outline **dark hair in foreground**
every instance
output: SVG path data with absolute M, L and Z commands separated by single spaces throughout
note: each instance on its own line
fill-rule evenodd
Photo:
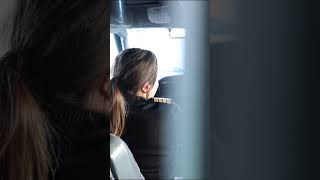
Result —
M 69 107 L 88 108 L 91 96 L 103 79 L 109 82 L 109 34 L 108 30 L 109 26 L 108 7 L 107 0 L 57 0 L 53 1 L 47 0 L 17 0 L 17 4 L 10 45 L 10 50 L 0 60 L 0 179 L 13 180 L 47 180 L 54 160 L 54 153 L 51 147 L 51 140 L 54 135 L 51 127 L 46 118 L 46 113 L 49 109 L 63 105 Z M 105 97 L 102 109 L 108 114 L 119 118 L 110 120 L 110 124 L 118 124 L 111 133 L 121 132 L 123 125 L 121 117 L 124 117 L 124 103 L 120 97 L 117 101 L 112 101 L 114 95 L 112 89 L 108 87 L 109 91 Z M 109 132 L 108 126 L 105 133 Z
M 158 69 L 157 64 L 157 59 L 155 55 L 150 51 L 142 49 L 136 48 L 130 48 L 132 49 L 127 49 L 123 51 L 116 57 L 113 72 L 113 77 L 110 84 L 114 84 L 122 93 L 129 93 L 135 95 L 138 90 L 143 87 L 146 82 L 149 82 L 152 86 L 156 82 Z

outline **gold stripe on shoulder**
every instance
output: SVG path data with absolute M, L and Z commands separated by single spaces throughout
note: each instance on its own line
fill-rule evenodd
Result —
M 168 98 L 161 98 L 155 97 L 154 99 L 153 97 L 153 102 L 165 104 L 173 104 L 173 103 L 172 99 Z

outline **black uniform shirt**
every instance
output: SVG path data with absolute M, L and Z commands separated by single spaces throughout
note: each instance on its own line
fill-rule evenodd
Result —
M 87 180 L 91 179 L 98 180 L 104 180 L 109 178 L 110 167 L 109 166 L 109 128 L 108 117 L 103 114 L 89 111 L 81 110 L 74 108 L 62 108 L 49 113 L 49 120 L 56 132 L 54 135 L 54 147 L 58 164 L 58 166 L 54 161 L 54 171 L 50 173 L 51 180 L 70 180 L 74 179 L 79 180 Z
M 128 104 L 128 111 L 129 111 L 125 127 L 125 131 L 122 138 L 125 141 L 132 152 L 139 166 L 142 173 L 146 179 L 167 179 L 173 177 L 168 177 L 168 173 L 167 169 L 170 169 L 169 165 L 173 165 L 173 162 L 170 158 L 170 153 L 175 149 L 174 145 L 171 141 L 167 141 L 171 132 L 174 128 L 173 127 L 174 115 L 178 109 L 171 99 L 163 98 L 158 98 L 146 99 L 139 97 L 130 95 L 126 95 L 126 100 Z

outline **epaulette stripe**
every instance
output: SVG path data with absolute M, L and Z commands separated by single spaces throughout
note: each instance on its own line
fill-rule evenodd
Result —
M 153 101 L 157 103 L 172 104 L 173 104 L 173 103 L 172 99 L 168 98 L 153 98 Z

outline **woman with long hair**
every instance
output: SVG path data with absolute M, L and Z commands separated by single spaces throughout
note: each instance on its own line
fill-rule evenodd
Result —
M 170 158 L 169 154 L 175 150 L 175 144 L 166 141 L 166 138 L 173 129 L 175 115 L 179 109 L 170 98 L 158 98 L 154 97 L 158 88 L 157 75 L 158 71 L 157 58 L 151 51 L 137 48 L 131 48 L 123 51 L 116 57 L 113 69 L 113 76 L 111 80 L 112 87 L 124 95 L 127 105 L 128 113 L 126 119 L 126 125 L 121 138 L 127 143 L 133 154 L 140 168 L 142 173 L 146 179 L 173 179 L 174 177 L 170 176 L 169 168 L 174 165 L 174 161 Z
M 109 134 L 121 135 L 124 127 L 125 107 L 122 95 L 110 87 L 109 68 L 109 30 L 108 1 L 102 0 L 17 0 L 9 50 L 0 60 L 0 180 L 7 180 L 86 179 L 104 179 L 109 178 Z

